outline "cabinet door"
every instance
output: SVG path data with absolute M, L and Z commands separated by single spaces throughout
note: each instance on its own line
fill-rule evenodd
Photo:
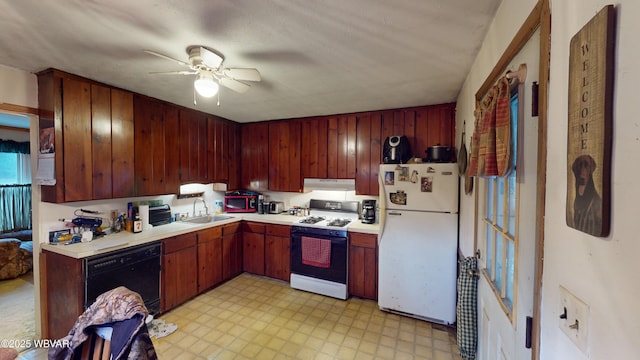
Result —
M 135 160 L 134 164 L 135 174 L 135 191 L 137 196 L 158 195 L 166 194 L 165 181 L 165 143 L 164 120 L 164 108 L 163 103 L 157 100 L 139 95 L 134 96 L 134 138 Z M 171 148 L 166 151 L 173 151 Z
M 319 117 L 317 118 L 310 118 L 302 120 L 301 127 L 301 168 L 302 178 L 327 178 L 327 161 L 328 139 L 328 117 Z
M 207 140 L 207 162 L 208 180 L 215 182 L 227 182 L 229 177 L 228 156 L 229 158 L 229 128 L 224 120 L 211 116 L 207 117 L 207 129 L 208 133 Z
M 243 240 L 243 267 L 244 271 L 260 275 L 265 275 L 265 238 L 264 234 L 260 233 L 243 232 L 242 236 Z
M 301 138 L 300 137 L 300 122 L 296 120 L 288 120 L 284 121 L 273 121 L 269 122 L 269 190 L 276 191 L 283 191 L 298 192 L 302 191 L 302 185 L 300 165 Z
M 241 157 L 240 153 L 241 149 L 240 136 L 239 130 L 240 126 L 236 122 L 227 121 L 225 126 L 228 128 L 229 149 L 226 160 L 226 164 L 228 171 L 228 180 L 227 184 L 229 190 L 240 189 L 240 161 Z
M 355 178 L 356 172 L 356 119 L 355 115 L 340 115 L 342 116 L 330 117 L 328 120 L 328 157 L 327 178 Z
M 43 274 L 41 288 L 42 334 L 43 338 L 59 339 L 67 335 L 77 319 L 84 309 L 84 300 L 82 260 L 43 250 L 40 256 L 41 269 Z
M 265 274 L 270 277 L 280 279 L 285 281 L 289 281 L 290 275 L 290 238 L 291 226 L 272 224 L 266 224 L 265 249 Z
M 198 294 L 222 282 L 223 274 L 222 258 L 223 254 L 222 245 L 222 231 L 221 227 L 215 227 L 198 232 Z
M 382 144 L 381 137 L 381 118 L 380 113 L 374 113 L 372 114 L 365 114 L 357 118 L 357 131 L 356 135 L 357 147 L 356 166 L 357 164 L 356 185 L 356 194 L 361 195 L 372 195 L 377 196 L 379 192 L 378 178 L 379 168 L 381 161 Z
M 164 252 L 163 256 L 162 286 L 163 298 L 161 299 L 163 312 L 169 310 L 197 295 L 198 291 L 197 282 L 198 271 L 197 264 L 197 254 L 196 235 L 193 233 L 178 236 L 174 238 L 166 239 L 163 242 Z
M 207 118 L 205 114 L 194 110 L 180 109 L 180 180 L 183 182 L 207 182 L 207 161 L 206 157 L 207 153 Z
M 231 279 L 242 272 L 242 263 L 243 259 L 242 250 L 242 237 L 240 232 L 223 236 L 223 280 Z
M 64 170 L 65 202 L 92 200 L 93 196 L 93 169 L 92 146 L 91 101 L 91 87 L 89 81 L 83 81 L 73 78 L 63 78 L 62 106 L 64 157 Z
M 223 280 L 231 279 L 242 272 L 243 253 L 242 242 L 242 234 L 240 231 L 240 222 L 229 224 L 223 226 Z
M 269 175 L 269 126 L 266 121 L 261 123 L 252 123 L 242 124 L 240 129 L 241 143 L 241 187 L 245 189 L 257 191 L 265 191 L 269 190 L 269 185 L 268 181 Z
M 92 178 L 93 190 L 92 199 L 107 199 L 112 198 L 112 131 L 111 108 L 111 93 L 108 87 L 95 84 L 91 84 L 91 130 L 92 134 L 91 138 L 92 146 L 91 150 L 92 160 Z
M 111 149 L 112 171 L 112 197 L 117 198 L 130 197 L 134 196 L 134 134 L 133 111 L 133 93 L 116 89 L 111 89 Z
M 352 295 L 370 299 L 377 300 L 377 236 L 372 234 L 350 233 L 349 238 L 350 243 L 349 252 L 349 293 Z
M 456 147 L 455 134 L 455 103 L 449 104 L 436 105 L 422 108 L 415 110 L 416 123 L 415 132 L 416 136 L 415 145 L 415 156 L 426 157 L 425 151 L 428 147 L 438 145 Z
M 164 130 L 167 135 L 164 140 L 165 144 L 165 194 L 175 194 L 179 193 L 180 181 L 180 155 L 179 148 L 180 142 L 179 111 L 178 107 L 167 103 L 163 105 L 164 113 Z
M 266 240 L 265 257 L 265 275 L 274 278 L 289 281 L 290 275 L 290 237 L 286 237 L 270 235 L 266 235 L 265 242 Z

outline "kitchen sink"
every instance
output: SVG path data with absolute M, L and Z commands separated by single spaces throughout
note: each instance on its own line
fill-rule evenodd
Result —
M 219 221 L 231 219 L 233 218 L 232 216 L 218 215 L 202 215 L 204 216 L 199 216 L 187 218 L 184 222 L 189 223 L 200 224 Z

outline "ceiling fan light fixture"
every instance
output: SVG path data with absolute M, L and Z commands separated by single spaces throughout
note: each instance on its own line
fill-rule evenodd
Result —
M 215 80 L 213 75 L 207 72 L 202 71 L 197 76 L 194 82 L 194 87 L 198 93 L 200 95 L 207 98 L 213 97 L 217 93 L 219 89 L 219 84 Z

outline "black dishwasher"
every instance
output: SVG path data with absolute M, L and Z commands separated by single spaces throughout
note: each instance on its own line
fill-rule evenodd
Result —
M 161 246 L 159 242 L 142 245 L 84 259 L 84 272 L 85 276 L 84 289 L 84 302 L 85 308 L 92 304 L 100 294 L 120 286 L 124 286 L 140 294 L 150 314 L 157 315 L 160 309 L 160 262 Z

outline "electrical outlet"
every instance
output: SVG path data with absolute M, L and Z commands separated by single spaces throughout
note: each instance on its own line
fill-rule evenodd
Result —
M 588 305 L 571 293 L 561 285 L 560 288 L 559 319 L 559 327 L 576 345 L 582 352 L 586 352 L 589 325 L 588 321 L 589 315 L 589 309 Z

